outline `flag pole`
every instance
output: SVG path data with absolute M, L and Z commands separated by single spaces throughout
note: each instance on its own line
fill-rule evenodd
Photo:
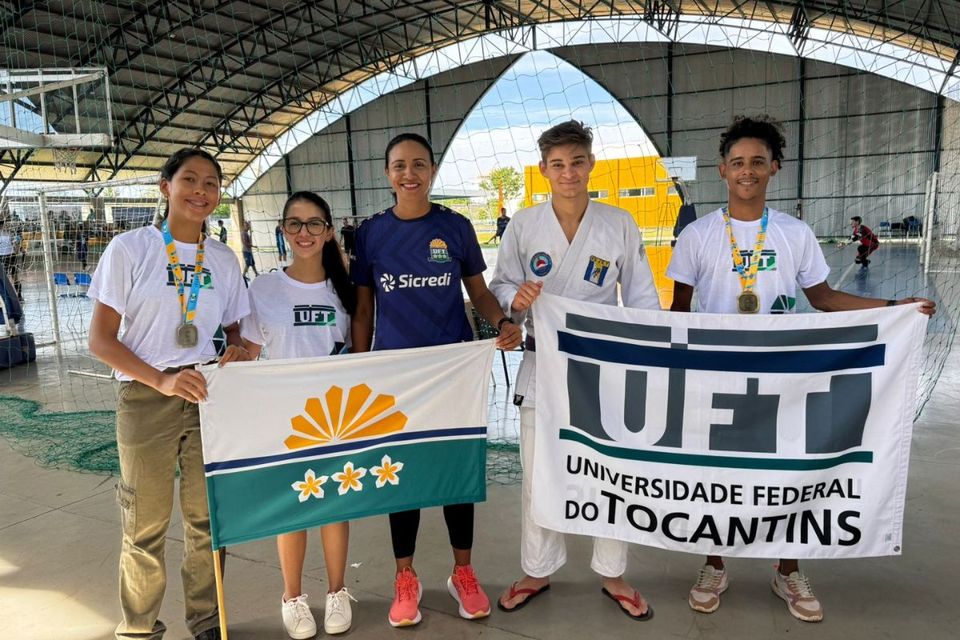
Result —
M 221 553 L 225 549 L 217 549 L 212 551 L 214 563 L 217 597 L 219 617 L 219 622 L 222 640 L 228 640 L 227 629 L 227 619 L 224 600 L 223 579 L 223 574 L 221 562 Z

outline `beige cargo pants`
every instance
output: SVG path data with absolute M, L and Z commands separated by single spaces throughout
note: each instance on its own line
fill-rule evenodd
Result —
M 123 530 L 120 568 L 119 589 L 123 620 L 116 630 L 116 639 L 160 640 L 166 628 L 158 618 L 166 586 L 166 574 L 164 558 L 165 540 L 171 517 L 178 464 L 180 469 L 179 494 L 183 525 L 184 552 L 181 567 L 187 628 L 194 635 L 218 625 L 218 611 L 202 456 L 198 406 L 177 397 L 165 396 L 147 385 L 135 381 L 121 383 L 117 412 L 117 440 L 121 473 L 118 491 Z

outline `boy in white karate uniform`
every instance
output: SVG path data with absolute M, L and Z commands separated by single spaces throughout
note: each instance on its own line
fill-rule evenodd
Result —
M 563 534 L 540 527 L 532 520 L 531 489 L 535 434 L 535 332 L 530 307 L 542 291 L 574 299 L 610 305 L 618 304 L 617 287 L 619 282 L 624 306 L 660 310 L 660 304 L 637 225 L 626 211 L 588 199 L 588 180 L 595 163 L 590 130 L 581 123 L 572 120 L 549 129 L 537 140 L 541 153 L 540 171 L 550 183 L 553 199 L 516 213 L 503 236 L 491 288 L 505 310 L 527 329 L 526 349 L 517 379 L 515 403 L 521 406 L 521 451 L 523 468 L 521 565 L 525 575 L 500 596 L 498 607 L 504 611 L 515 611 L 549 588 L 549 577 L 567 561 Z M 627 542 L 599 538 L 595 540 L 591 567 L 602 576 L 603 593 L 614 599 L 628 616 L 642 621 L 651 618 L 653 611 L 639 593 L 623 579 L 627 558 Z

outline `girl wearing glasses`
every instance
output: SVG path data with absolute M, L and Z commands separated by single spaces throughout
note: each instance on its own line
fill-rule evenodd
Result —
M 344 259 L 334 233 L 330 208 L 326 201 L 315 193 L 302 191 L 292 194 L 285 204 L 280 225 L 293 255 L 292 262 L 281 270 L 261 275 L 250 284 L 249 293 L 251 313 L 241 324 L 241 336 L 254 359 L 265 352 L 270 359 L 324 356 L 341 353 L 350 342 L 350 316 L 356 307 L 356 293 L 347 273 Z M 287 634 L 294 639 L 314 638 L 317 628 L 301 586 L 307 539 L 306 531 L 279 535 L 277 540 L 284 585 L 282 600 L 282 618 Z M 326 634 L 344 633 L 351 627 L 351 596 L 343 585 L 348 545 L 348 522 L 343 522 L 320 527 L 328 579 L 324 624 Z

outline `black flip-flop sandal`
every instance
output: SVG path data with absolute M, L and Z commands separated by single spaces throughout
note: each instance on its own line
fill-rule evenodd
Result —
M 626 615 L 632 619 L 639 621 L 647 621 L 653 618 L 654 612 L 652 607 L 648 601 L 646 613 L 640 615 L 635 615 L 631 613 L 623 607 L 622 602 L 628 602 L 639 608 L 640 601 L 640 591 L 634 590 L 634 598 L 626 596 L 613 594 L 604 587 L 601 589 L 602 593 L 616 602 L 620 610 Z
M 516 589 L 518 582 L 511 584 L 508 600 L 513 598 L 518 595 L 528 594 L 526 598 L 511 608 L 504 607 L 500 598 L 497 601 L 497 606 L 501 611 L 509 613 L 514 612 L 524 607 L 532 600 L 549 589 L 550 585 L 549 583 L 538 589 L 525 588 L 523 589 Z

